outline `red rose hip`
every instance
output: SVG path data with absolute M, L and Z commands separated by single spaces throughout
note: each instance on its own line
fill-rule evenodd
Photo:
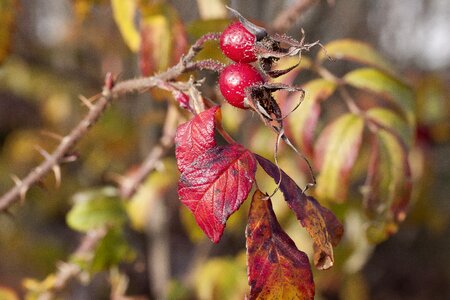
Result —
M 249 108 L 244 101 L 245 95 L 245 89 L 253 85 L 260 84 L 264 82 L 264 80 L 260 74 L 255 68 L 248 64 L 242 63 L 234 63 L 224 68 L 219 77 L 219 87 L 222 94 L 227 102 L 236 107 L 244 109 Z
M 225 55 L 231 59 L 236 62 L 242 62 L 247 63 L 256 61 L 256 57 L 254 49 L 255 40 L 256 40 L 255 36 L 251 33 L 239 22 L 236 22 L 229 25 L 223 32 L 220 37 L 220 47 L 222 51 Z

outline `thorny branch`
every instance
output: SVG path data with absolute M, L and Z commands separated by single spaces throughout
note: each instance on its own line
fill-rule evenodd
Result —
M 64 159 L 69 156 L 75 145 L 86 135 L 89 130 L 98 120 L 108 106 L 112 99 L 130 92 L 142 92 L 152 88 L 157 87 L 172 91 L 174 87 L 168 83 L 174 80 L 183 73 L 191 71 L 198 68 L 197 63 L 193 61 L 194 56 L 202 49 L 204 43 L 209 40 L 217 39 L 218 33 L 211 33 L 203 36 L 190 48 L 187 54 L 180 59 L 179 63 L 162 73 L 149 77 L 133 79 L 115 83 L 110 79 L 106 81 L 103 91 L 100 95 L 94 97 L 99 99 L 94 104 L 83 98 L 83 101 L 89 109 L 88 113 L 69 134 L 63 137 L 55 150 L 51 153 L 45 153 L 45 160 L 22 179 L 13 176 L 16 185 L 0 197 L 0 212 L 5 211 L 14 203 L 19 199 L 24 201 L 26 194 L 30 187 L 42 180 L 44 176 L 54 169 L 59 169 L 59 165 L 67 161 Z M 154 153 L 149 155 L 149 160 L 152 161 L 162 156 L 164 151 L 161 149 L 152 151 L 161 153 Z M 152 163 L 147 162 L 147 166 L 142 167 L 148 171 L 152 169 Z M 170 147 L 169 143 L 166 142 L 162 147 Z

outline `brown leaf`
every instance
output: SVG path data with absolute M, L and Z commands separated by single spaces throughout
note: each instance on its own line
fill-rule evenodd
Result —
M 288 205 L 295 214 L 297 218 L 313 239 L 314 243 L 314 264 L 319 269 L 329 269 L 334 263 L 333 249 L 339 242 L 343 234 L 343 227 L 331 211 L 323 207 L 311 196 L 307 196 L 287 174 L 281 171 L 282 179 L 280 185 L 280 189 L 283 193 L 286 201 Z M 278 167 L 268 160 L 260 156 L 255 154 L 255 157 L 267 174 L 273 178 L 275 182 L 279 182 L 279 171 Z
M 246 233 L 248 268 L 248 279 L 251 287 L 249 299 L 314 299 L 314 295 L 315 289 L 310 265 L 306 254 L 296 248 L 295 244 L 292 240 L 283 230 L 279 224 L 274 213 L 270 199 L 266 200 L 266 196 L 261 191 L 257 190 L 253 196 Z

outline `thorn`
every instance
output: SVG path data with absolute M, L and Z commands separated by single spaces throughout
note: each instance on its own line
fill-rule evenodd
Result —
M 62 157 L 61 162 L 64 163 L 68 163 L 76 161 L 78 159 L 79 155 L 78 153 L 69 153 L 71 154 L 67 154 Z
M 86 107 L 88 107 L 89 110 L 92 110 L 94 107 L 90 99 L 88 99 L 82 95 L 79 95 L 78 97 Z
M 34 145 L 35 150 L 39 152 L 45 159 L 49 160 L 51 157 L 49 153 L 44 149 L 38 145 Z
M 61 182 L 61 169 L 59 165 L 54 165 L 52 169 L 55 177 L 55 186 L 57 190 L 60 186 Z
M 23 204 L 25 200 L 27 191 L 28 191 L 28 187 L 25 185 L 24 185 L 22 180 L 14 174 L 9 175 L 19 189 L 20 203 Z
M 59 166 L 57 164 L 52 167 L 53 172 L 55 176 L 55 184 L 56 188 L 59 188 L 61 181 L 61 170 Z M 45 150 L 38 145 L 34 145 L 35 149 L 47 160 L 49 160 L 51 159 L 51 155 Z
M 55 133 L 45 130 L 41 130 L 40 133 L 45 136 L 50 137 L 58 141 L 61 141 L 64 137 L 59 134 Z
M 114 173 L 108 173 L 107 178 L 115 183 L 119 187 L 120 195 L 123 197 L 128 198 L 130 194 L 136 190 L 136 188 L 134 180 L 129 176 L 125 176 L 120 174 Z
M 10 178 L 14 181 L 14 183 L 18 186 L 22 185 L 22 181 L 19 177 L 14 174 L 10 174 Z

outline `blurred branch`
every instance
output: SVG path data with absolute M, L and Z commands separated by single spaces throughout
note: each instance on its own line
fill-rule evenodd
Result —
M 158 144 L 154 146 L 146 158 L 139 167 L 139 168 L 130 175 L 119 179 L 118 181 L 121 197 L 128 198 L 133 195 L 140 184 L 144 181 L 148 174 L 156 168 L 158 163 L 160 160 L 174 144 L 174 140 L 177 126 L 179 122 L 179 114 L 177 109 L 174 104 L 171 104 L 168 109 L 163 130 L 163 134 Z
M 58 271 L 54 275 L 54 282 L 51 288 L 45 291 L 43 294 L 39 295 L 38 299 L 43 300 L 56 299 L 57 293 L 62 291 L 67 285 L 70 280 L 82 274 L 83 270 L 78 264 L 74 263 L 67 262 L 61 262 L 58 267 Z M 96 248 L 98 244 L 108 232 L 107 228 L 101 228 L 94 230 L 90 231 L 85 235 L 76 251 L 72 255 L 72 257 L 87 257 L 92 256 L 92 253 Z
M 94 104 L 90 102 L 85 104 L 89 109 L 88 113 L 69 134 L 62 138 L 56 149 L 51 153 L 46 153 L 44 161 L 36 167 L 22 179 L 20 179 L 13 175 L 16 185 L 0 197 L 0 211 L 5 211 L 14 203 L 19 199 L 24 201 L 27 192 L 31 186 L 41 181 L 43 177 L 52 170 L 59 169 L 60 164 L 66 162 L 65 158 L 69 155 L 75 145 L 86 135 L 89 130 L 98 120 L 113 98 L 132 92 L 142 92 L 155 87 L 171 91 L 175 88 L 169 81 L 173 81 L 181 74 L 197 69 L 198 62 L 193 62 L 193 58 L 202 48 L 204 43 L 209 40 L 217 39 L 219 35 L 216 33 L 211 33 L 203 36 L 196 41 L 191 47 L 186 55 L 182 57 L 178 63 L 164 72 L 154 76 L 142 78 L 133 79 L 115 83 L 110 74 L 106 77 L 105 85 L 101 94 L 94 97 L 99 99 Z M 156 157 L 162 154 L 150 154 L 147 162 L 144 163 L 142 175 L 152 168 L 154 158 L 152 156 Z M 164 140 L 164 147 L 168 148 L 170 143 Z M 162 148 L 154 152 L 163 152 Z
M 279 32 L 285 32 L 289 30 L 294 24 L 297 18 L 306 11 L 314 5 L 320 1 L 318 0 L 297 0 L 294 4 L 288 7 L 284 10 L 280 12 L 273 22 L 271 27 L 274 31 Z

